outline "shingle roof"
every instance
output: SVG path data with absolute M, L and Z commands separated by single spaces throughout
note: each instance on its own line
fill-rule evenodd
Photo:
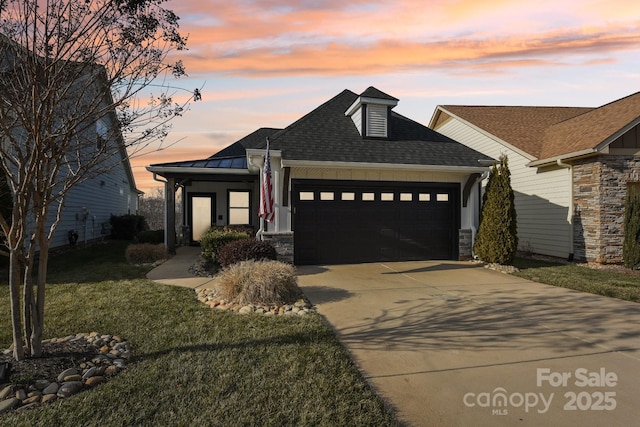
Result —
M 594 149 L 604 143 L 609 143 L 626 127 L 640 120 L 640 92 L 639 92 L 597 108 L 571 107 L 464 106 L 441 106 L 442 109 L 478 127 L 540 160 L 557 158 Z
M 591 108 L 569 107 L 530 107 L 508 106 L 459 106 L 447 105 L 441 107 L 445 110 L 512 145 L 536 158 L 540 158 L 543 149 L 545 132 L 550 126 L 592 110 Z
M 629 125 L 640 119 L 640 92 L 638 92 L 592 110 L 568 120 L 553 125 L 546 130 L 544 138 L 544 145 L 540 158 L 550 158 L 594 148 L 605 142 L 613 142 L 612 137 Z
M 345 115 L 345 111 L 354 103 L 359 96 L 347 89 L 270 138 L 272 149 L 281 150 L 283 159 L 292 160 L 394 164 L 451 166 L 479 166 L 478 159 L 490 160 L 490 158 L 463 145 L 425 126 L 394 112 L 391 113 L 389 128 L 389 139 L 362 138 L 351 118 Z
M 282 129 L 270 128 L 260 128 L 229 146 L 221 150 L 208 158 L 215 158 L 235 156 L 246 156 L 246 149 L 256 148 L 265 142 L 266 139 Z
M 372 86 L 370 86 L 363 92 L 359 95 L 362 97 L 381 99 L 396 101 L 398 101 L 398 99 L 387 94 Z

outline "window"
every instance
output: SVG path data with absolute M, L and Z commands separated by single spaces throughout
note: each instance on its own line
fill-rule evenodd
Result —
M 325 201 L 333 201 L 334 199 L 334 193 L 332 192 L 321 192 L 320 195 L 320 200 Z
M 341 196 L 341 200 L 346 201 L 354 201 L 355 199 L 355 193 L 353 192 L 342 192 Z
M 301 191 L 299 194 L 299 199 L 302 201 L 313 201 L 314 199 L 314 192 L 307 192 Z
M 394 199 L 394 193 L 381 193 L 381 201 L 393 201 Z
M 401 193 L 400 196 L 400 200 L 403 201 L 412 201 L 413 199 L 413 194 L 411 193 Z
M 438 195 L 437 193 L 436 200 L 438 202 L 445 202 L 449 201 L 449 195 L 445 193 L 439 193 Z
M 108 137 L 108 129 L 107 125 L 104 120 L 100 119 L 96 121 L 96 147 L 99 151 L 105 148 Z
M 375 193 L 365 192 L 363 193 L 362 194 L 362 201 L 374 201 L 375 199 Z
M 419 196 L 419 201 L 423 202 L 427 202 L 430 201 L 430 193 L 420 193 Z
M 230 190 L 228 193 L 228 207 L 229 205 L 228 222 L 229 225 L 250 225 L 250 192 L 247 190 Z

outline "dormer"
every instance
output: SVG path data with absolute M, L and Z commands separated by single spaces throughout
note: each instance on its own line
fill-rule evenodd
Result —
M 382 138 L 389 138 L 389 125 L 391 109 L 397 105 L 398 99 L 391 96 L 373 87 L 369 87 L 363 92 L 347 110 L 344 114 L 351 118 L 356 126 L 359 132 L 363 137 Z

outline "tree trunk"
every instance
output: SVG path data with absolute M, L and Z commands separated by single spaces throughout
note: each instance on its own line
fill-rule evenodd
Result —
M 42 357 L 42 334 L 44 327 L 44 317 L 45 295 L 47 270 L 48 266 L 49 244 L 48 239 L 42 235 L 40 239 L 40 253 L 38 267 L 37 292 L 35 304 L 32 311 L 33 321 L 33 329 L 30 338 L 30 345 L 33 357 Z
M 21 282 L 20 277 L 20 269 L 19 256 L 15 249 L 11 249 L 10 254 L 9 280 L 12 318 L 13 346 L 13 358 L 19 361 L 24 359 L 24 352 L 22 331 L 21 316 L 20 291 L 20 286 Z

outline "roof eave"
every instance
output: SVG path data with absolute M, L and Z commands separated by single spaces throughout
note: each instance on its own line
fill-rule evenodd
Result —
M 488 169 L 488 166 L 482 166 L 479 162 L 478 166 L 467 166 L 435 165 L 405 164 L 381 163 L 348 162 L 326 161 L 298 160 L 287 160 L 283 159 L 282 162 L 283 167 L 338 169 L 383 169 L 387 170 L 391 169 L 400 170 L 423 171 L 434 172 L 446 172 L 469 173 L 482 172 Z
M 234 175 L 253 175 L 248 169 L 214 168 L 188 167 L 169 167 L 151 166 L 147 166 L 146 170 L 153 173 L 161 174 L 200 174 L 221 175 L 225 174 Z
M 558 161 L 577 160 L 575 159 L 591 156 L 600 153 L 601 150 L 595 148 L 591 148 L 575 152 L 568 153 L 548 158 L 533 161 L 526 164 L 526 166 L 531 167 L 538 167 L 549 166 L 553 164 L 557 164 Z

